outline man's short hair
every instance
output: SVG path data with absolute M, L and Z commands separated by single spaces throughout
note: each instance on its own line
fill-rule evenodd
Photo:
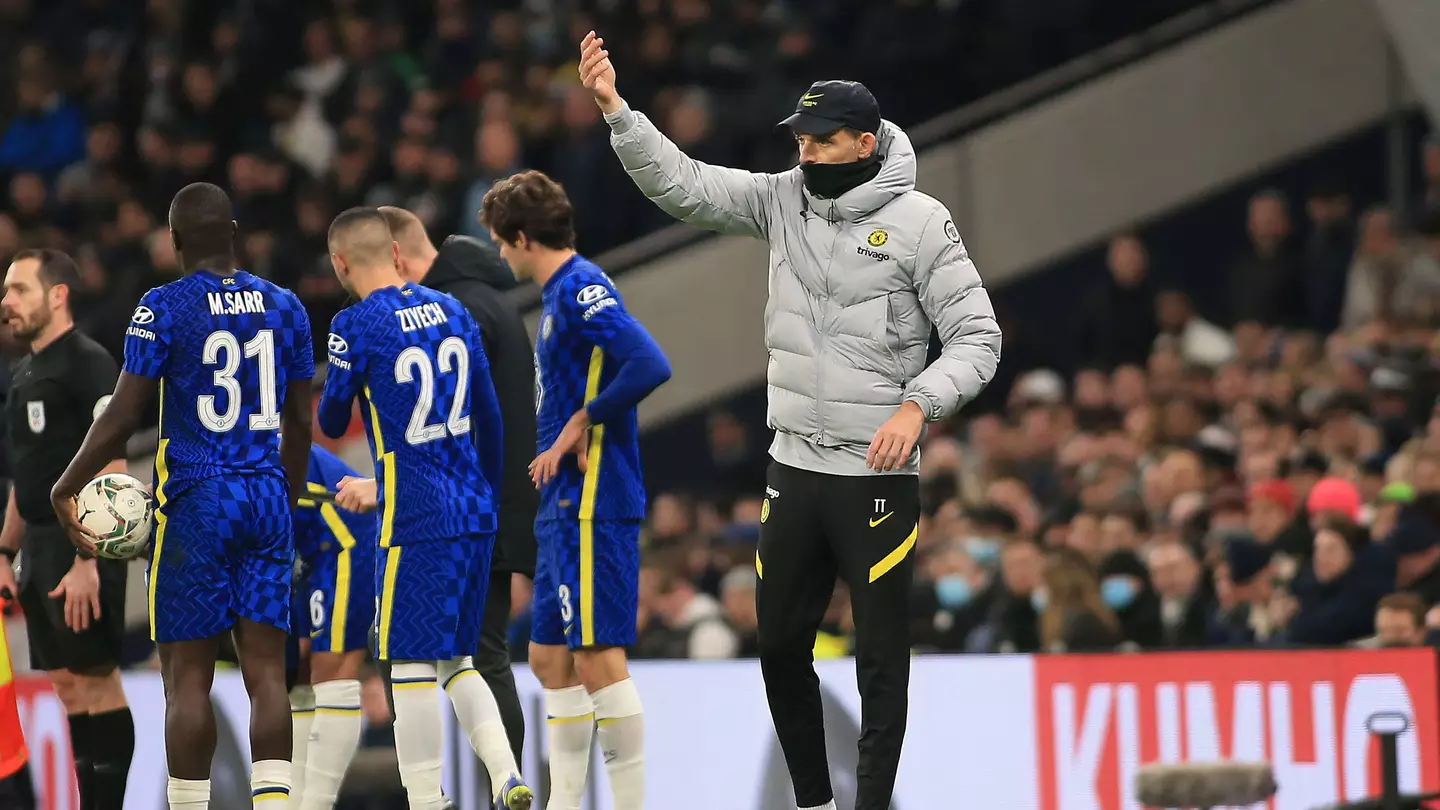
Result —
M 402 253 L 412 255 L 419 252 L 422 243 L 430 241 L 424 223 L 415 214 L 403 208 L 392 206 L 381 206 L 378 210 L 384 219 L 395 242 L 399 243 Z
M 37 274 L 43 289 L 48 290 L 57 285 L 66 285 L 73 293 L 78 293 L 81 282 L 81 275 L 77 264 L 69 255 L 61 251 L 47 248 L 21 250 L 12 257 L 11 263 L 27 260 L 34 260 L 38 262 Z
M 562 186 L 542 172 L 529 170 L 497 182 L 482 200 L 481 222 L 491 229 L 504 243 L 515 244 L 522 232 L 529 240 L 551 249 L 573 249 L 575 245 L 574 210 Z
M 377 208 L 364 206 L 349 208 L 339 214 L 331 224 L 328 234 L 328 241 L 331 252 L 341 255 L 352 264 L 364 267 L 384 266 L 392 263 L 394 239 L 385 218 Z
M 168 214 L 171 228 L 186 237 L 194 232 L 206 232 L 214 230 L 227 230 L 234 219 L 232 203 L 227 193 L 220 187 L 210 183 L 196 182 L 186 186 L 175 194 Z
M 1423 627 L 1425 623 L 1425 615 L 1427 611 L 1427 605 L 1424 599 L 1415 593 L 1407 592 L 1400 592 L 1387 595 L 1381 599 L 1378 605 L 1378 610 L 1388 610 L 1402 612 L 1410 614 L 1417 628 Z

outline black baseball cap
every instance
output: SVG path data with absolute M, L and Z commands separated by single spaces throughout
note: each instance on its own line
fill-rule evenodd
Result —
M 878 134 L 881 126 L 881 118 L 877 102 L 869 90 L 859 82 L 840 80 L 815 82 L 797 102 L 794 113 L 779 123 L 790 127 L 794 133 L 809 135 L 825 135 L 843 128 Z

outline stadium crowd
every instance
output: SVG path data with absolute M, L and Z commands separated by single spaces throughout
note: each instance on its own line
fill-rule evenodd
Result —
M 576 33 L 607 26 L 635 69 L 631 94 L 691 155 L 731 165 L 778 169 L 793 158 L 770 124 L 814 75 L 848 71 L 853 48 L 871 53 L 861 73 L 900 124 L 914 123 L 1192 4 L 1060 2 L 1029 18 L 1002 2 L 707 0 L 578 2 L 246 3 L 133 2 L 0 0 L 0 88 L 0 174 L 0 265 L 20 247 L 59 246 L 80 259 L 86 286 L 78 307 L 82 327 L 118 355 L 125 322 L 141 293 L 178 272 L 162 214 L 174 190 L 195 179 L 222 183 L 236 199 L 246 268 L 298 290 L 315 323 L 327 323 L 344 301 L 326 256 L 325 232 L 333 213 L 355 203 L 401 205 L 421 215 L 436 240 L 451 232 L 486 237 L 474 218 L 481 194 L 499 177 L 537 167 L 562 180 L 577 205 L 582 250 L 593 255 L 668 223 L 620 172 L 594 102 L 573 78 Z M 1300 206 L 1263 191 L 1235 219 L 1251 233 L 1252 249 L 1229 266 L 1230 310 L 1201 317 L 1183 292 L 1160 289 L 1149 270 L 1142 233 L 1117 235 L 1075 330 L 1050 339 L 1080 348 L 1078 368 L 1022 370 L 999 413 L 967 414 L 930 432 L 921 457 L 926 510 L 920 527 L 913 642 L 917 652 L 987 652 L 1426 643 L 1440 625 L 1440 245 L 1440 142 L 1428 143 L 1422 160 L 1430 182 L 1413 218 L 1359 205 L 1339 189 L 1318 190 Z M 754 568 L 768 436 L 720 411 L 708 423 L 714 464 L 727 475 L 704 493 L 653 492 L 641 586 L 641 632 L 633 658 L 729 658 L 755 655 Z M 819 657 L 848 653 L 848 608 L 840 586 L 816 646 Z M 384 694 L 367 687 L 368 742 L 384 743 Z M 516 589 L 515 658 L 523 661 L 529 593 Z M 943 89 L 894 77 L 942 67 L 955 81 Z

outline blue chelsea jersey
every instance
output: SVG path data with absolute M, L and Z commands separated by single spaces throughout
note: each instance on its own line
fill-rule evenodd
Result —
M 237 474 L 285 474 L 279 455 L 281 413 L 288 384 L 315 376 L 310 323 L 305 309 L 293 293 L 241 270 L 229 276 L 200 270 L 145 293 L 126 328 L 124 371 L 160 381 L 160 440 L 156 463 L 157 492 L 162 503 L 198 480 Z
M 495 531 L 495 496 L 499 483 L 501 429 L 499 410 L 479 329 L 471 316 L 453 297 L 412 284 L 381 288 L 335 316 L 328 339 L 329 369 L 318 415 L 323 432 L 334 437 L 344 434 L 357 396 L 376 463 L 381 547 L 461 537 Z
M 614 378 L 619 365 L 607 349 L 640 326 L 626 309 L 611 280 L 596 265 L 577 255 L 548 280 L 543 292 L 543 312 L 536 344 L 538 451 L 543 452 L 552 445 L 571 416 L 595 399 Z M 556 476 L 543 489 L 538 519 L 637 520 L 645 517 L 646 501 L 640 457 L 638 421 L 634 405 L 590 429 L 588 472 L 581 474 L 573 454 L 565 457 Z

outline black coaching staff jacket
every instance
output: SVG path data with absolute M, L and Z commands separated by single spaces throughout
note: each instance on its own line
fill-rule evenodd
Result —
M 497 250 L 484 242 L 465 236 L 449 236 L 438 249 L 438 253 L 422 285 L 453 296 L 473 315 L 479 325 L 500 405 L 504 428 L 505 471 L 498 513 L 498 532 L 491 570 L 521 573 L 533 580 L 536 558 L 534 521 L 538 508 L 538 492 L 526 474 L 527 464 L 516 463 L 515 459 L 532 459 L 537 453 L 535 439 L 537 431 L 534 401 L 535 383 L 534 348 L 520 312 L 505 300 L 504 292 L 518 284 Z

